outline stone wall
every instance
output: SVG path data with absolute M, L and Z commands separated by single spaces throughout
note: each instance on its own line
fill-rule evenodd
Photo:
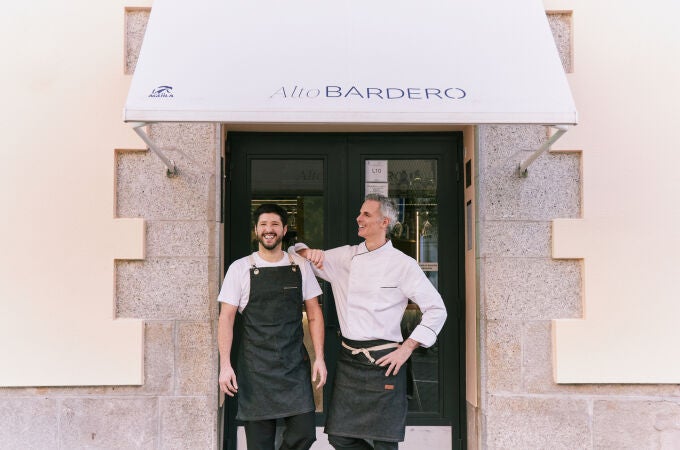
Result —
M 116 316 L 143 319 L 145 323 L 144 343 L 144 384 L 140 386 L 25 388 L 0 388 L 0 446 L 4 449 L 142 448 L 149 449 L 217 449 L 219 439 L 217 394 L 216 301 L 219 271 L 215 168 L 219 146 L 218 125 L 169 124 L 151 127 L 150 136 L 164 148 L 177 148 L 167 152 L 179 167 L 179 177 L 166 178 L 164 165 L 153 153 L 146 151 L 119 151 L 116 155 L 116 216 L 121 217 L 141 217 L 147 221 L 146 259 L 138 261 L 118 261 L 115 265 Z
M 156 352 L 146 351 L 147 358 L 160 358 L 159 365 L 146 365 L 146 384 L 154 383 L 154 387 L 145 385 L 158 403 L 158 419 L 153 423 L 158 427 L 159 448 L 215 448 L 218 444 L 217 396 L 216 299 L 219 282 L 218 216 L 215 175 L 220 144 L 219 126 L 212 124 L 159 124 L 149 127 L 149 135 L 178 166 L 178 177 L 168 178 L 161 160 L 150 152 L 124 151 L 117 154 L 116 169 L 117 217 L 143 217 L 147 222 L 146 259 L 142 261 L 119 261 L 116 265 L 116 312 L 118 317 L 131 317 L 145 319 L 147 344 L 156 346 Z
M 580 158 L 578 153 L 552 153 L 541 156 L 530 168 L 528 178 L 518 178 L 516 166 L 547 138 L 545 127 L 537 126 L 480 126 L 477 163 L 479 185 L 478 208 L 479 246 L 477 264 L 479 276 L 480 306 L 481 400 L 479 409 L 468 407 L 469 448 L 500 449 L 680 449 L 680 385 L 606 385 L 600 384 L 558 385 L 552 380 L 551 320 L 561 318 L 582 318 L 581 260 L 556 260 L 551 258 L 551 219 L 579 217 L 581 208 Z
M 546 153 L 529 168 L 528 178 L 518 178 L 516 169 L 520 162 L 548 138 L 546 128 L 538 126 L 479 126 L 476 175 L 478 179 L 478 256 L 477 260 L 479 293 L 480 402 L 479 409 L 468 405 L 468 448 L 499 449 L 680 449 L 680 385 L 606 385 L 600 384 L 558 385 L 552 379 L 551 319 L 582 317 L 582 260 L 556 260 L 551 258 L 551 220 L 557 218 L 580 218 L 582 205 L 580 153 Z M 571 14 L 559 12 L 548 16 L 565 71 L 572 72 Z
M 547 138 L 546 128 L 541 126 L 479 126 L 478 133 L 477 175 L 478 179 L 478 278 L 480 297 L 481 403 L 481 447 L 486 448 L 583 448 L 589 438 L 588 403 L 568 395 L 552 397 L 544 395 L 552 380 L 550 352 L 550 320 L 557 318 L 581 317 L 581 262 L 573 260 L 552 260 L 551 255 L 551 219 L 558 217 L 579 217 L 581 200 L 580 189 L 580 160 L 578 154 L 549 154 L 541 156 L 529 169 L 529 177 L 518 177 L 517 167 Z

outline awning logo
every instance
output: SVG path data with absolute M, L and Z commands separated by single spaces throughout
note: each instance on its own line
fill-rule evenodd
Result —
M 464 89 L 451 87 L 378 87 L 339 86 L 327 85 L 320 88 L 307 88 L 296 85 L 293 88 L 282 86 L 269 96 L 270 99 L 302 99 L 331 98 L 373 100 L 461 100 L 467 98 L 467 93 Z
M 148 97 L 174 97 L 174 95 L 172 91 L 173 87 L 172 86 L 162 85 L 154 89 Z

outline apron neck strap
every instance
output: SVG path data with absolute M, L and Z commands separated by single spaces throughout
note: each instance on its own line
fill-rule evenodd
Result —
M 286 253 L 288 256 L 290 263 L 291 266 L 295 266 L 297 265 L 294 260 L 291 254 L 290 253 Z
M 252 269 L 258 268 L 257 267 L 253 254 L 252 254 L 247 258 L 249 258 L 249 262 Z M 290 253 L 286 253 L 289 259 L 290 265 L 293 266 L 297 266 L 291 254 Z

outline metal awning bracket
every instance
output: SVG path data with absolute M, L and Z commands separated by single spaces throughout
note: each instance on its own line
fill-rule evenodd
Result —
M 562 135 L 568 131 L 569 126 L 565 125 L 554 125 L 552 126 L 558 130 L 528 158 L 525 161 L 521 162 L 518 168 L 518 175 L 521 177 L 528 177 L 528 168 L 536 159 L 553 145 Z
M 162 161 L 165 165 L 167 169 L 166 174 L 169 177 L 174 177 L 178 175 L 178 172 L 174 161 L 168 158 L 157 145 L 152 142 L 148 136 L 143 128 L 149 123 L 145 122 L 131 122 L 130 124 L 139 137 L 147 144 L 148 148 L 156 154 Z

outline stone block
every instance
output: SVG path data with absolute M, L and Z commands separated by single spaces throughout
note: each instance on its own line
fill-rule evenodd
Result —
M 405 440 L 399 444 L 399 449 L 404 450 L 442 449 L 448 449 L 453 448 L 452 441 L 452 435 L 451 428 L 447 426 L 432 426 L 424 427 L 406 426 Z M 333 448 L 331 445 L 329 450 Z
M 547 258 L 551 257 L 551 245 L 552 229 L 551 222 L 546 221 L 540 222 L 516 221 L 485 221 L 483 225 L 483 230 L 480 236 L 480 256 L 485 257 L 495 256 L 508 257 L 542 257 Z
M 208 221 L 208 233 L 207 231 L 208 240 L 207 244 L 208 248 L 208 257 L 219 258 L 221 254 L 222 241 L 220 237 L 220 224 L 215 221 Z
M 69 449 L 80 448 L 88 448 L 153 449 L 158 447 L 158 425 L 159 421 L 158 406 L 158 400 L 154 398 L 69 398 L 62 401 L 60 412 L 60 431 L 59 448 Z
M 505 219 L 545 221 L 557 218 L 575 218 L 581 216 L 581 185 L 580 156 L 576 154 L 558 154 L 544 153 L 529 168 L 529 177 L 523 178 L 518 176 L 518 165 L 530 156 L 547 138 L 547 133 L 544 127 L 530 126 L 480 126 L 479 184 L 481 188 L 478 199 L 480 221 Z
M 182 155 L 171 155 L 169 151 L 167 156 L 175 161 L 180 175 L 171 178 L 166 176 L 166 168 L 160 159 L 152 152 L 128 151 L 117 151 L 116 156 L 116 217 L 140 217 L 149 220 L 171 220 L 175 221 L 190 220 L 214 220 L 216 187 L 213 173 L 196 167 L 189 159 Z
M 485 314 L 488 320 L 543 320 L 561 318 L 577 318 L 582 316 L 581 281 L 581 262 L 577 260 L 557 260 L 538 258 L 487 258 L 484 263 Z
M 480 429 L 479 424 L 480 413 L 480 409 L 473 406 L 469 403 L 466 403 L 467 431 L 467 449 L 477 449 L 481 448 L 479 440 L 479 433 Z
M 175 449 L 211 449 L 217 447 L 217 405 L 206 397 L 184 397 L 182 398 L 164 398 L 160 399 L 161 409 L 160 447 L 166 450 Z
M 209 256 L 216 257 L 216 258 L 220 256 L 223 242 L 223 237 L 221 236 L 221 232 L 223 225 L 219 223 L 220 218 L 217 217 L 216 221 L 209 221 L 209 239 L 208 243 L 209 247 Z M 217 208 L 220 205 L 216 205 Z M 218 214 L 220 213 L 218 210 Z
M 489 171 L 486 184 L 482 185 L 482 194 L 485 198 L 484 218 L 488 220 L 512 219 L 523 220 L 550 220 L 556 218 L 576 218 L 581 216 L 581 198 L 579 158 L 572 154 L 545 154 L 537 159 L 529 169 L 531 174 L 526 178 L 521 178 L 516 175 L 516 170 L 521 161 L 530 156 L 532 152 L 524 152 L 502 166 Z
M 163 257 L 204 257 L 213 256 L 212 249 L 209 244 L 211 229 L 214 225 L 207 221 L 147 221 L 146 244 L 146 258 Z
M 173 385 L 174 353 L 173 336 L 174 327 L 172 323 L 154 322 L 150 322 L 146 324 L 145 345 L 145 383 L 143 387 L 145 391 L 161 394 L 161 395 L 170 393 Z
M 220 263 L 219 258 L 209 258 L 208 265 L 209 263 L 209 271 L 208 275 L 209 281 L 209 297 L 210 301 L 209 306 L 209 315 L 211 319 L 216 320 L 218 319 L 219 311 L 219 307 L 217 299 L 219 291 L 224 275 L 220 271 Z
M 134 73 L 139 54 L 145 33 L 150 13 L 150 8 L 135 8 L 133 9 L 126 9 L 125 14 L 125 64 L 124 73 L 130 75 Z
M 590 425 L 589 403 L 585 400 L 564 398 L 506 397 L 488 396 L 488 403 L 486 411 L 486 449 L 496 449 L 561 450 L 591 449 L 592 431 Z
M 155 123 L 149 127 L 149 136 L 153 142 L 166 151 L 169 158 L 181 163 L 180 172 L 200 172 L 214 175 L 216 171 L 216 163 L 220 145 L 218 132 L 219 125 L 211 123 Z
M 209 320 L 209 302 L 215 300 L 209 298 L 208 258 L 190 258 L 182 259 L 168 258 L 166 259 L 149 259 L 142 261 L 116 261 L 116 312 L 118 317 L 135 318 L 155 320 Z
M 569 392 L 569 387 L 561 387 L 553 382 L 552 365 L 551 321 L 532 321 L 526 323 L 523 334 L 523 382 L 527 392 L 536 392 L 541 393 L 546 392 L 565 391 Z
M 521 152 L 537 148 L 548 138 L 548 130 L 545 126 L 529 125 L 482 125 L 478 127 L 479 133 L 479 144 L 480 148 L 478 158 L 477 165 L 480 172 L 495 168 L 504 166 L 508 159 L 515 157 Z
M 680 399 L 674 402 L 666 401 L 633 401 L 625 400 L 603 400 L 594 402 L 593 415 L 594 449 L 661 449 L 668 450 L 680 448 Z
M 0 402 L 0 447 L 7 450 L 40 449 L 58 449 L 58 408 L 56 399 L 40 398 L 2 398 Z
M 176 394 L 181 395 L 208 395 L 217 390 L 217 356 L 216 352 L 217 344 L 216 337 L 213 333 L 213 326 L 212 322 L 189 323 L 178 323 L 177 343 Z
M 548 20 L 563 68 L 566 73 L 570 73 L 573 71 L 572 66 L 573 57 L 572 42 L 572 14 L 569 12 L 552 11 L 547 13 Z
M 487 321 L 486 326 L 486 392 L 521 392 L 521 382 L 522 378 L 521 369 L 522 354 L 521 343 L 522 323 L 514 321 Z

